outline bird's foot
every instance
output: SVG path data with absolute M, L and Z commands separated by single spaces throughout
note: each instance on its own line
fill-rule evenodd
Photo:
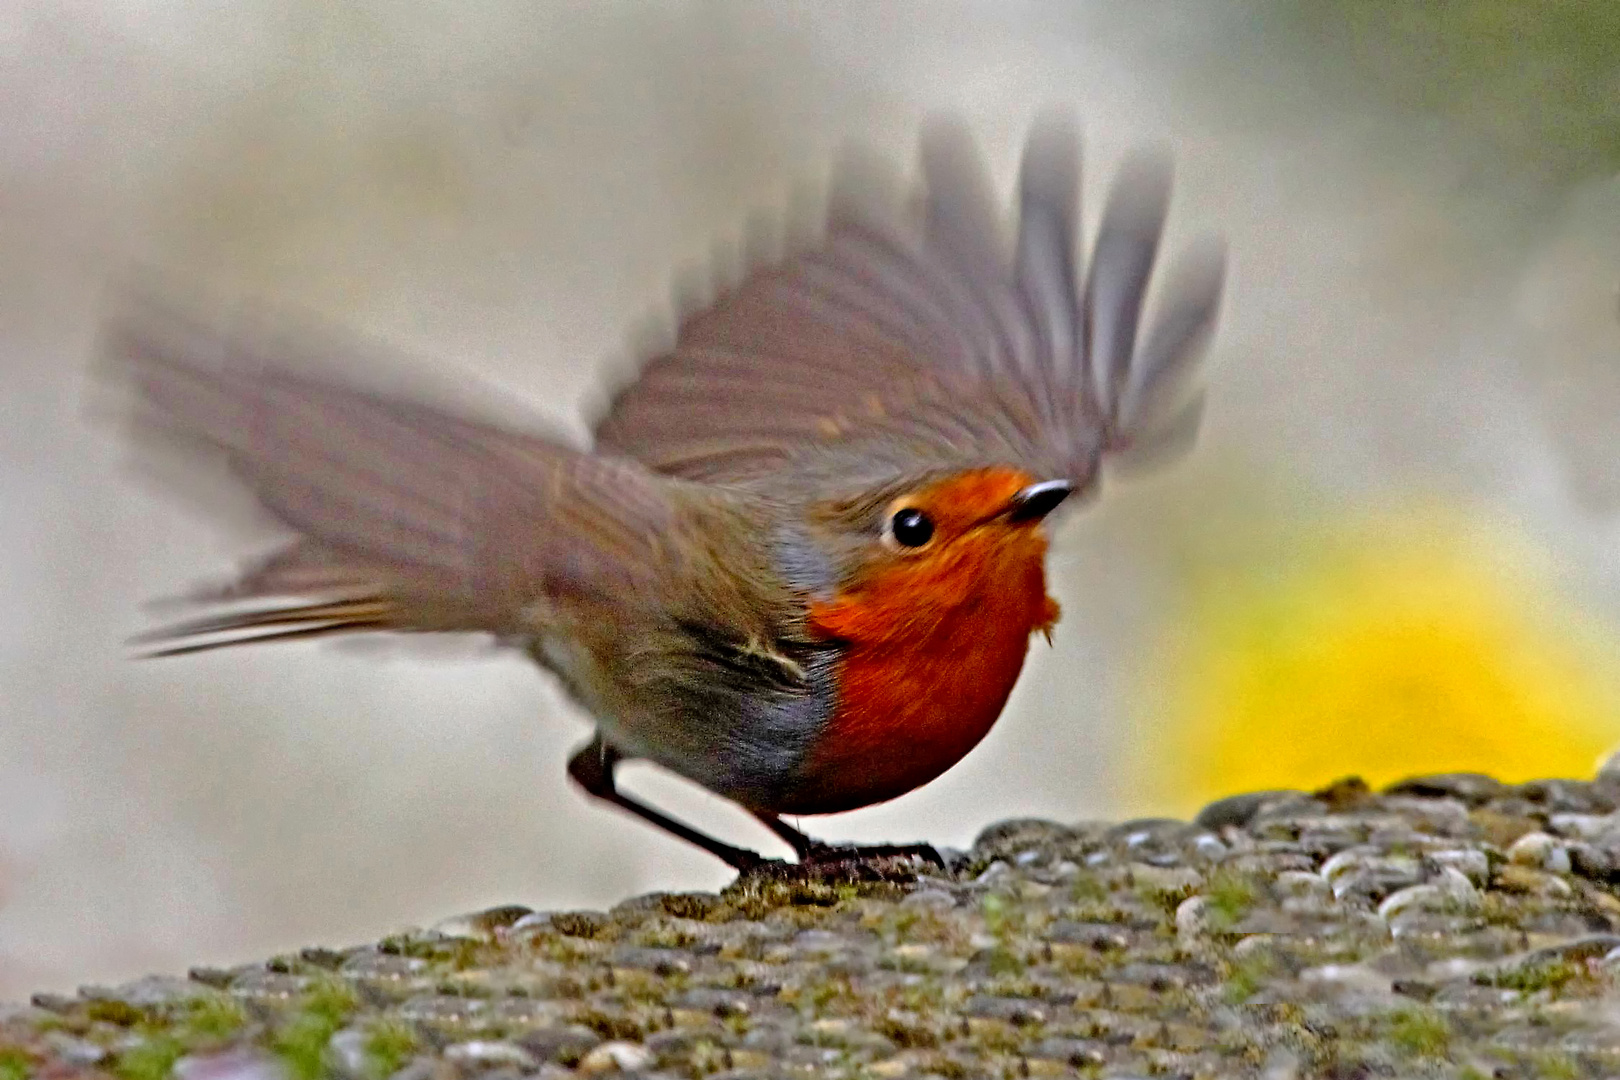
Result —
M 880 882 L 907 883 L 914 881 L 927 864 L 946 872 L 950 866 L 936 848 L 926 844 L 892 845 L 831 844 L 800 837 L 798 861 L 791 863 L 747 853 L 749 860 L 727 859 L 739 870 L 739 879 L 769 880 L 787 883 L 835 883 Z
M 807 848 L 799 862 L 801 866 L 822 866 L 859 863 L 898 861 L 921 861 L 931 863 L 942 870 L 948 866 L 940 853 L 931 845 L 921 843 L 904 845 L 882 844 L 874 845 L 832 844 L 816 841 Z
M 746 877 L 754 875 L 778 876 L 783 869 L 789 869 L 795 865 L 782 859 L 764 856 L 754 852 L 741 849 L 732 849 L 732 853 L 727 855 L 725 861 L 738 871 L 739 877 Z

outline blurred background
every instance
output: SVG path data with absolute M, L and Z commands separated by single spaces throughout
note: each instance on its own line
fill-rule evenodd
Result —
M 148 622 L 143 602 L 219 576 L 256 547 L 134 476 L 115 432 L 86 411 L 86 370 L 107 275 L 148 260 L 218 287 L 305 307 L 502 387 L 576 430 L 602 370 L 714 239 L 820 171 L 849 137 L 909 161 L 918 120 L 943 109 L 970 119 L 1005 185 L 1029 116 L 1043 104 L 1070 103 L 1084 120 L 1091 194 L 1131 143 L 1160 139 L 1179 155 L 1173 235 L 1220 228 L 1232 241 L 1231 290 L 1211 358 L 1209 426 L 1195 457 L 1068 521 L 1053 562 L 1066 617 L 1051 650 L 1040 644 L 1005 717 L 984 745 L 946 777 L 894 804 L 809 824 L 826 837 L 965 843 L 997 818 L 1184 814 L 1225 791 L 1464 768 L 1506 776 L 1587 775 L 1620 737 L 1620 242 L 1620 8 L 1600 0 L 947 3 L 382 3 L 375 0 L 238 0 L 225 4 L 21 0 L 0 11 L 0 975 L 0 1000 L 317 943 L 343 944 L 495 903 L 602 907 L 641 890 L 718 888 L 721 866 L 570 791 L 562 763 L 589 728 L 533 668 L 486 652 L 290 647 L 136 664 L 122 642 Z M 643 770 L 629 785 L 727 836 L 767 844 L 737 810 Z

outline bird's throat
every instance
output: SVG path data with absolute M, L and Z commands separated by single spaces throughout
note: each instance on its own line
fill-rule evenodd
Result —
M 778 808 L 779 812 L 809 814 L 837 812 L 888 800 L 929 782 L 965 756 L 993 727 L 1021 671 L 1031 633 L 1051 629 L 1059 610 L 1044 588 L 1045 537 L 1033 529 L 1013 538 L 987 538 L 983 548 L 966 547 L 953 557 L 906 568 L 907 574 L 884 577 L 811 608 L 811 631 L 843 644 L 833 716 L 806 765 L 792 805 Z

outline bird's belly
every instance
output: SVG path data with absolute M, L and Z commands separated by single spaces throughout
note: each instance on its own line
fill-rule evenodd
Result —
M 880 646 L 854 649 L 846 656 L 838 682 L 837 708 L 779 812 L 793 814 L 835 813 L 893 799 L 935 779 L 972 750 L 992 728 L 1017 680 L 1028 649 L 1028 630 L 1019 625 L 955 638 L 942 637 L 929 646 L 901 650 Z
M 768 808 L 796 774 L 814 735 L 825 726 L 830 707 L 831 685 L 820 668 L 809 671 L 816 693 L 785 698 L 729 687 L 720 679 L 706 679 L 690 685 L 680 680 L 627 679 L 622 676 L 624 657 L 603 658 L 570 635 L 536 636 L 525 645 L 530 656 L 558 677 L 568 695 L 593 716 L 601 738 L 625 759 L 646 759 L 711 791 L 749 807 Z

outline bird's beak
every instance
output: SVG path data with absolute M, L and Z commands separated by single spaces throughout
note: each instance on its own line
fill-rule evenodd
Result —
M 1030 485 L 1017 492 L 1012 498 L 1006 511 L 1008 519 L 1015 522 L 1026 522 L 1040 520 L 1050 513 L 1073 492 L 1075 486 L 1066 480 L 1049 480 Z

